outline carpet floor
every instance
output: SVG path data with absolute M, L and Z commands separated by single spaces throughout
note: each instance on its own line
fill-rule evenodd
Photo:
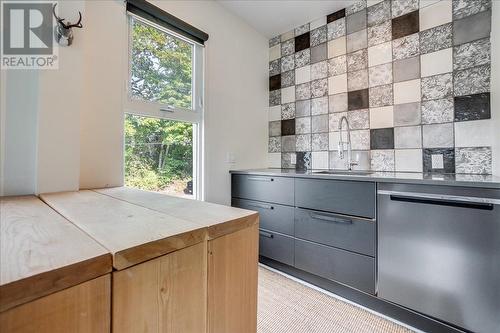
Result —
M 258 318 L 258 333 L 395 333 L 412 333 L 413 331 L 353 305 L 342 301 L 267 269 L 259 266 Z

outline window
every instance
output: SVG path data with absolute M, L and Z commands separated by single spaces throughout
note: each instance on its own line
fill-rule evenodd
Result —
M 201 199 L 202 155 L 203 106 L 202 102 L 203 80 L 203 46 L 163 27 L 145 20 L 133 14 L 129 14 L 129 57 L 128 68 L 129 74 L 127 94 L 125 105 L 125 185 L 138 188 L 157 191 L 168 194 Z

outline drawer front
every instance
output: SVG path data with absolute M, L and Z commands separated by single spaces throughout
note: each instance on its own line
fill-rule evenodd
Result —
M 290 178 L 265 176 L 243 175 L 232 175 L 232 196 L 238 198 L 246 199 L 269 202 L 287 205 L 294 205 L 294 179 Z
M 292 266 L 294 265 L 294 238 L 283 235 L 278 234 L 271 231 L 263 230 L 259 230 L 259 254 L 261 255 Z
M 257 211 L 259 212 L 259 216 L 260 228 L 286 234 L 292 236 L 294 235 L 294 209 L 293 207 L 270 203 L 264 203 L 260 202 L 234 198 L 232 201 L 233 206 L 245 209 Z
M 295 236 L 299 238 L 356 252 L 372 256 L 375 256 L 375 222 L 370 220 L 356 218 L 335 214 L 297 208 L 295 209 Z
M 367 256 L 361 255 L 338 249 L 306 241 L 295 239 L 295 267 L 330 280 L 336 281 L 371 294 L 375 294 L 375 259 Z
M 346 181 L 315 179 L 295 179 L 295 205 L 299 207 L 332 212 L 341 214 L 358 216 L 370 218 L 375 218 L 376 196 L 376 188 L 375 183 L 367 182 Z

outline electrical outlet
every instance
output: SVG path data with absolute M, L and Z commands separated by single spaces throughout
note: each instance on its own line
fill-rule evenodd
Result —
M 444 169 L 444 158 L 443 154 L 433 154 L 432 156 L 431 154 L 432 169 Z

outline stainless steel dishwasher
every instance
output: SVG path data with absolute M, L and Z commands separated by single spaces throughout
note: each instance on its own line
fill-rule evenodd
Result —
M 500 332 L 500 190 L 441 186 L 389 184 L 379 184 L 378 192 L 378 296 L 382 298 L 459 327 L 475 332 Z

